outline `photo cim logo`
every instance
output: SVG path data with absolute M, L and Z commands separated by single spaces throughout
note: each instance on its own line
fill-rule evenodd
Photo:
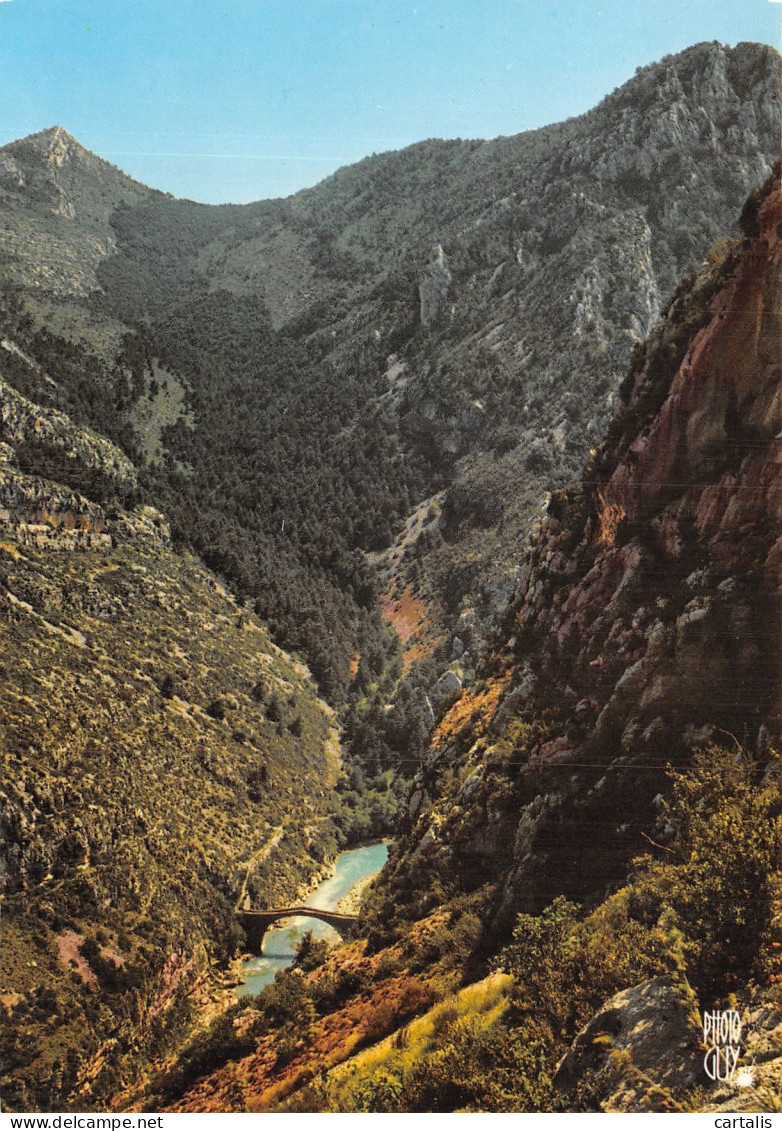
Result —
M 703 1014 L 703 1039 L 708 1048 L 704 1057 L 704 1068 L 707 1076 L 713 1081 L 733 1082 L 740 1053 L 741 1022 L 738 1010 L 714 1010 Z M 752 1070 L 742 1068 L 736 1076 L 736 1083 L 742 1086 L 751 1086 L 753 1079 Z

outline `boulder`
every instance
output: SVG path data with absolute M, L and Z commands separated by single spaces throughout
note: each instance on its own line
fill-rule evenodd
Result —
M 447 670 L 439 678 L 430 690 L 430 698 L 435 709 L 441 709 L 450 704 L 461 693 L 463 685 L 461 675 L 451 670 Z
M 601 1110 L 608 1112 L 646 1112 L 675 1110 L 677 1096 L 703 1081 L 702 1025 L 692 990 L 685 984 L 666 977 L 659 977 L 622 991 L 609 999 L 578 1035 L 557 1068 L 554 1080 L 555 1086 L 568 1090 L 588 1077 L 597 1088 Z

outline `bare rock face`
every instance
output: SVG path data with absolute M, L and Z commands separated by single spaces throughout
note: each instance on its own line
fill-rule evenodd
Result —
M 647 1112 L 676 1110 L 675 1097 L 691 1088 L 701 1080 L 703 1072 L 703 1053 L 701 1024 L 692 990 L 667 978 L 657 978 L 618 993 L 608 1001 L 580 1032 L 558 1067 L 554 1080 L 556 1086 L 570 1088 L 589 1075 L 600 1096 L 600 1108 L 606 1112 Z
M 106 512 L 100 504 L 62 482 L 46 477 L 46 473 L 78 479 L 83 489 L 103 488 L 113 492 L 132 493 L 138 482 L 134 465 L 116 446 L 90 429 L 76 426 L 66 414 L 32 402 L 0 377 L 0 530 L 20 545 L 34 549 L 67 551 L 106 548 L 113 543 Z M 34 458 L 41 474 L 28 474 L 17 465 L 21 451 Z M 3 347 L 8 350 L 16 348 L 4 339 Z
M 782 574 L 782 496 L 780 434 L 782 427 L 782 344 L 778 330 L 782 288 L 782 252 L 778 232 L 782 203 L 778 189 L 768 195 L 757 214 L 758 231 L 741 256 L 722 264 L 723 280 L 699 315 L 698 304 L 714 280 L 702 279 L 676 300 L 640 366 L 631 374 L 628 407 L 613 426 L 624 430 L 615 449 L 601 456 L 610 473 L 604 483 L 594 482 L 581 529 L 563 528 L 555 506 L 530 564 L 516 619 L 520 627 L 543 642 L 545 666 L 569 669 L 570 681 L 601 704 L 593 742 L 614 742 L 631 721 L 644 730 L 663 714 L 667 723 L 726 724 L 749 702 L 755 705 L 751 725 L 756 736 L 763 722 L 779 732 L 781 707 L 778 661 L 782 647 L 777 610 Z M 675 347 L 676 326 L 700 317 L 703 321 L 663 389 L 665 358 Z M 578 535 L 577 547 L 564 548 L 573 535 Z
M 463 684 L 462 679 L 458 672 L 448 669 L 437 681 L 430 690 L 430 695 L 433 705 L 439 708 L 453 701 L 461 691 Z
M 70 550 L 111 545 L 105 513 L 101 507 L 73 490 L 32 476 L 25 475 L 4 464 L 0 468 L 0 532 L 22 545 L 42 549 L 55 549 Z

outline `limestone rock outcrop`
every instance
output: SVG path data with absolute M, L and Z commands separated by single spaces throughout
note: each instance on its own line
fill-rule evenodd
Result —
M 693 993 L 688 986 L 660 977 L 620 992 L 610 999 L 580 1032 L 559 1065 L 554 1078 L 555 1086 L 570 1088 L 588 1076 L 601 1097 L 600 1107 L 605 1112 L 675 1111 L 675 1097 L 700 1082 L 703 1072 L 702 1028 Z
M 419 286 L 420 306 L 420 314 L 422 326 L 428 327 L 441 321 L 445 316 L 452 277 L 443 248 L 438 244 L 436 256 L 423 273 Z
M 133 488 L 137 486 L 136 470 L 130 459 L 113 444 L 90 429 L 76 426 L 67 415 L 52 408 L 45 408 L 27 398 L 0 376 L 0 437 L 4 443 L 12 447 L 24 443 L 58 450 L 66 461 L 78 462 L 83 468 L 95 471 L 124 487 Z

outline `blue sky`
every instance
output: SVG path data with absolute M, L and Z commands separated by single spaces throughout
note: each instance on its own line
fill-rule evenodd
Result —
M 447 0 L 0 0 L 0 144 L 59 123 L 87 146 L 142 181 L 178 195 L 213 202 L 286 195 L 367 154 L 400 147 L 426 137 L 492 137 L 546 124 L 585 111 L 642 65 L 702 40 L 758 40 L 781 47 L 782 3 L 763 0 Z

